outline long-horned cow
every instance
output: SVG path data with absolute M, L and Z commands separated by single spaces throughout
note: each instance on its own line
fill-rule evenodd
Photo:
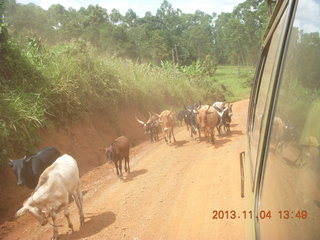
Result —
M 64 209 L 64 214 L 67 219 L 69 229 L 73 232 L 73 226 L 70 220 L 68 208 L 69 196 L 72 196 L 79 210 L 80 221 L 80 225 L 84 225 L 84 218 L 82 204 L 82 194 L 80 189 L 79 172 L 76 160 L 69 155 L 65 154 L 59 158 L 41 174 L 38 184 L 31 196 L 23 202 L 23 207 L 16 212 L 16 218 L 28 212 L 32 214 L 40 223 L 43 227 L 48 222 L 48 218 L 51 217 L 53 222 L 53 239 L 58 239 L 58 232 L 56 220 L 56 215 L 60 209 Z
M 173 138 L 174 142 L 176 142 L 173 129 L 174 127 L 174 115 L 172 111 L 168 110 L 165 110 L 161 112 L 160 115 L 155 113 L 153 115 L 157 116 L 160 120 L 160 122 L 162 125 L 163 131 L 165 135 L 165 141 L 166 143 L 170 142 L 171 144 L 171 135 Z
M 112 144 L 108 147 L 100 150 L 105 151 L 108 160 L 114 162 L 118 177 L 122 177 L 122 160 L 124 157 L 125 161 L 125 171 L 129 173 L 130 173 L 129 157 L 130 143 L 129 139 L 128 138 L 124 136 L 119 136 L 121 137 L 116 138 Z
M 151 142 L 155 142 L 158 141 L 159 137 L 158 138 L 159 130 L 159 117 L 153 114 L 153 116 L 149 111 L 149 119 L 145 122 L 141 120 L 136 117 L 135 117 L 138 123 L 140 123 L 143 127 L 145 135 L 146 134 L 150 135 L 150 140 Z
M 197 111 L 197 119 L 199 130 L 198 128 L 199 138 L 199 142 L 201 138 L 201 131 L 203 131 L 206 137 L 208 142 L 210 142 L 209 136 L 210 134 L 211 142 L 214 143 L 214 129 L 216 126 L 218 122 L 218 118 L 219 118 L 217 111 L 214 108 L 209 105 L 204 105 L 198 110 Z

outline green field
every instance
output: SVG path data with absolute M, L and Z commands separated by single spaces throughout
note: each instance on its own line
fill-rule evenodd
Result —
M 247 98 L 249 98 L 250 93 L 251 89 L 251 85 L 254 74 L 255 68 L 251 66 L 219 66 L 215 74 L 215 79 L 221 84 L 226 87 L 227 90 L 225 94 L 226 100 L 232 102 Z

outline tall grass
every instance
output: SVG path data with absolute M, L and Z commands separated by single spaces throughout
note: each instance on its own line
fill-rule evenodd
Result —
M 4 54 L 0 59 L 0 142 L 1 146 L 0 153 L 0 163 L 6 161 L 9 157 L 13 157 L 33 151 L 39 140 L 38 129 L 49 125 L 57 125 L 78 119 L 85 113 L 103 112 L 110 116 L 110 121 L 116 121 L 111 116 L 120 108 L 137 108 L 144 110 L 160 111 L 166 108 L 180 108 L 185 105 L 200 101 L 210 103 L 219 99 L 229 92 L 221 86 L 221 82 L 229 87 L 226 80 L 212 74 L 205 74 L 207 70 L 197 63 L 193 66 L 183 68 L 169 63 L 163 63 L 161 67 L 150 64 L 143 64 L 97 53 L 95 49 L 86 42 L 78 40 L 65 44 L 46 48 L 36 39 L 29 39 L 29 45 L 22 49 L 15 43 L 9 41 L 3 50 Z M 234 85 L 230 82 L 230 87 Z

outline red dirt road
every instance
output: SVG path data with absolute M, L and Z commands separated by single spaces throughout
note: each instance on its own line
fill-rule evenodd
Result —
M 244 219 L 212 219 L 212 210 L 229 210 L 244 211 L 244 203 L 240 196 L 240 184 L 239 153 L 245 149 L 245 139 L 246 121 L 248 100 L 244 100 L 234 104 L 233 111 L 234 113 L 231 136 L 216 137 L 216 142 L 214 146 L 203 141 L 199 143 L 190 137 L 184 126 L 176 131 L 177 144 L 167 145 L 162 140 L 154 144 L 144 143 L 135 147 L 131 159 L 131 173 L 122 180 L 117 178 L 111 165 L 107 163 L 87 173 L 81 177 L 81 183 L 84 199 L 85 224 L 80 230 L 77 210 L 74 203 L 70 204 L 71 219 L 76 231 L 68 235 L 67 223 L 62 213 L 59 214 L 58 223 L 64 226 L 59 228 L 60 239 L 92 239 L 99 240 L 103 239 L 116 240 L 122 239 L 127 240 L 167 240 L 244 239 Z M 13 240 L 18 239 L 50 239 L 52 235 L 52 226 L 48 224 L 42 228 L 33 217 L 26 215 L 12 222 L 6 222 L 0 226 L 0 238 Z

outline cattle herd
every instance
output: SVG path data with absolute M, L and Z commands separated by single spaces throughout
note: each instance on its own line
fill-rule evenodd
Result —
M 16 160 L 10 160 L 9 165 L 13 170 L 17 179 L 17 185 L 24 185 L 33 190 L 30 197 L 25 200 L 22 207 L 16 212 L 16 218 L 28 212 L 29 212 L 39 221 L 42 226 L 47 224 L 49 218 L 52 218 L 53 234 L 53 239 L 58 239 L 58 233 L 56 221 L 56 215 L 62 209 L 67 220 L 70 231 L 73 231 L 73 226 L 70 220 L 68 208 L 69 198 L 72 197 L 77 206 L 79 211 L 80 225 L 84 225 L 84 217 L 82 205 L 82 193 L 80 189 L 79 172 L 78 166 L 76 160 L 72 157 L 66 154 L 62 155 L 58 150 L 52 147 L 46 147 L 34 155 Z M 184 120 L 191 137 L 198 133 L 198 141 L 201 141 L 201 132 L 203 132 L 209 142 L 214 143 L 214 133 L 215 127 L 220 135 L 222 126 L 227 134 L 231 133 L 230 129 L 230 125 L 232 113 L 232 104 L 224 102 L 217 102 L 212 105 L 193 104 L 174 114 L 172 110 L 165 110 L 158 114 L 149 111 L 149 119 L 145 122 L 136 118 L 136 119 L 143 127 L 144 133 L 150 136 L 150 141 L 154 142 L 159 140 L 159 134 L 162 130 L 166 144 L 172 142 L 171 138 L 175 143 L 174 128 L 177 121 L 180 126 Z M 130 174 L 129 156 L 130 142 L 127 137 L 121 136 L 114 140 L 109 147 L 100 149 L 101 151 L 105 152 L 107 160 L 112 161 L 115 166 L 117 174 L 121 179 L 122 176 L 122 159 L 125 158 L 124 167 L 126 172 Z

